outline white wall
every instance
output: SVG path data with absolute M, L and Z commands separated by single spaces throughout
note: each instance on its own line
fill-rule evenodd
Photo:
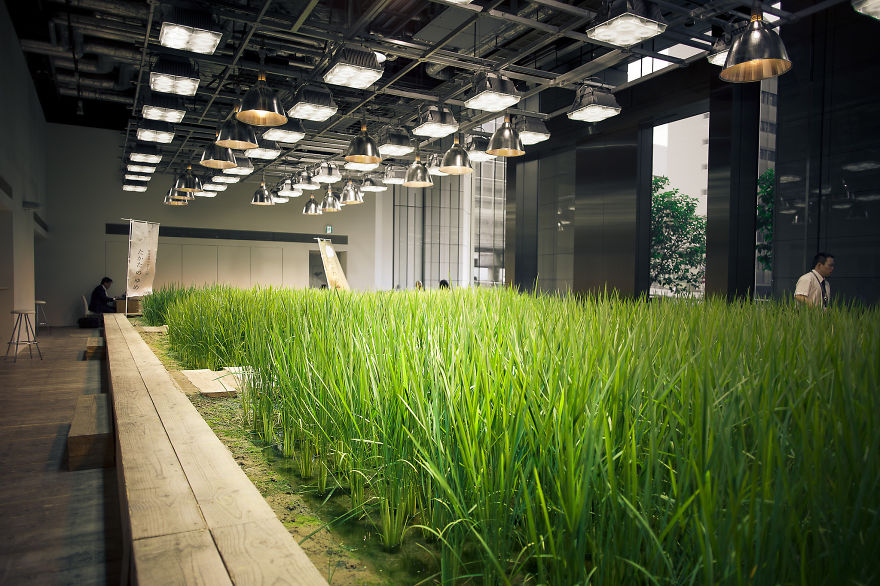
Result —
M 13 309 L 33 309 L 35 296 L 34 283 L 34 241 L 36 228 L 33 217 L 34 211 L 24 208 L 23 201 L 36 206 L 36 212 L 45 219 L 46 185 L 46 126 L 45 119 L 5 4 L 0 7 L 0 108 L 3 113 L 3 127 L 4 140 L 0 142 L 0 179 L 10 187 L 0 189 L 0 282 L 0 340 L 5 343 L 10 336 L 13 320 L 9 312 Z
M 106 223 L 125 223 L 122 217 L 153 221 L 168 226 L 294 233 L 324 234 L 327 223 L 333 226 L 333 235 L 347 235 L 350 243 L 336 246 L 339 251 L 347 251 L 347 278 L 352 289 L 367 290 L 390 287 L 390 261 L 375 259 L 391 248 L 390 203 L 375 204 L 384 194 L 367 194 L 365 205 L 348 207 L 333 215 L 311 217 L 302 215 L 304 196 L 274 207 L 253 206 L 249 203 L 260 179 L 255 177 L 231 186 L 215 198 L 199 198 L 187 207 L 165 207 L 161 201 L 172 182 L 171 176 L 156 175 L 144 194 L 121 191 L 120 161 L 123 135 L 119 132 L 72 126 L 49 124 L 49 197 L 51 208 L 49 237 L 37 244 L 38 289 L 48 302 L 50 323 L 71 324 L 82 314 L 81 295 L 88 295 L 105 274 L 115 280 L 110 293 L 119 294 L 124 290 L 127 236 L 105 234 Z M 308 250 L 317 250 L 317 243 L 291 243 L 160 237 L 157 261 L 157 285 L 174 282 L 193 284 L 219 282 L 244 287 L 259 285 L 306 287 L 308 282 Z

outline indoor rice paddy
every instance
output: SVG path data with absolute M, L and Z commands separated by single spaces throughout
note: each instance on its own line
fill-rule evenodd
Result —
M 237 289 L 219 286 L 202 289 L 164 289 L 147 298 L 143 314 L 153 324 L 167 323 L 172 351 L 188 368 L 250 367 L 250 385 L 240 397 L 245 424 L 292 462 L 298 475 L 329 499 L 344 494 L 351 504 L 350 522 L 370 523 L 382 547 L 392 552 L 413 535 L 433 545 L 439 571 L 430 582 L 570 584 L 870 584 L 880 579 L 880 491 L 880 313 L 877 308 L 837 307 L 823 313 L 790 304 L 625 300 L 611 296 L 567 297 L 522 294 L 506 289 L 361 293 L 319 290 Z

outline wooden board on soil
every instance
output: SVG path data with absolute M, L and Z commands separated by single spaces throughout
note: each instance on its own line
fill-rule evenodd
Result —
M 223 371 L 213 371 L 209 369 L 199 369 L 195 370 L 183 370 L 181 371 L 192 384 L 198 389 L 200 394 L 207 397 L 235 397 L 238 386 L 235 377 Z

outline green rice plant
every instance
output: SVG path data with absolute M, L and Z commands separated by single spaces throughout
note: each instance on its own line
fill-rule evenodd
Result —
M 716 299 L 656 303 L 604 295 L 562 297 L 520 294 L 506 289 L 367 293 L 211 287 L 170 302 L 165 310 L 173 349 L 186 365 L 242 365 L 251 373 L 242 397 L 243 420 L 286 455 L 302 460 L 323 495 L 332 481 L 348 490 L 353 516 L 373 524 L 384 548 L 396 549 L 414 526 L 437 547 L 441 582 L 576 584 L 706 584 L 871 583 L 879 580 L 880 504 L 880 309 L 840 306 L 821 313 L 786 303 L 729 303 Z

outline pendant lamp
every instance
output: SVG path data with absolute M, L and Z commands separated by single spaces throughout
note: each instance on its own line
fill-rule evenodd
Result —
M 550 134 L 544 122 L 538 118 L 527 116 L 518 116 L 514 126 L 518 133 L 523 144 L 524 145 L 538 144 L 537 143 L 550 139 Z
M 193 174 L 191 165 L 188 165 L 185 174 L 179 176 L 174 186 L 175 191 L 190 193 L 201 191 L 203 190 L 201 179 Z
M 162 156 L 155 145 L 138 142 L 133 146 L 128 158 L 133 162 L 157 164 L 162 160 Z
M 730 48 L 729 37 L 725 32 L 725 34 L 717 38 L 714 43 L 707 56 L 707 60 L 713 65 L 724 67 Z
M 458 123 L 450 109 L 445 106 L 440 106 L 432 105 L 419 115 L 419 125 L 414 128 L 412 132 L 416 135 L 438 138 L 444 137 L 458 130 Z
M 488 148 L 486 152 L 493 155 L 505 157 L 511 157 L 520 156 L 525 154 L 522 143 L 517 132 L 513 127 L 510 120 L 510 115 L 505 115 L 503 124 L 494 132 L 489 142 Z
M 420 160 L 420 156 L 417 152 L 414 162 L 409 167 L 406 172 L 405 180 L 402 184 L 407 187 L 414 188 L 431 187 L 433 182 L 425 166 Z
M 852 0 L 852 6 L 855 11 L 870 17 L 880 20 L 880 2 L 877 0 Z
M 385 128 L 380 133 L 377 140 L 379 153 L 384 156 L 402 156 L 408 154 L 414 150 L 411 137 L 406 129 L 401 126 L 396 128 Z
M 349 145 L 348 150 L 344 158 L 347 162 L 367 164 L 376 164 L 381 163 L 382 159 L 375 141 L 368 135 L 366 123 L 362 121 L 360 133 L 352 139 Z
M 514 84 L 509 78 L 490 72 L 480 72 L 475 75 L 472 94 L 464 103 L 465 107 L 472 109 L 495 112 L 499 112 L 516 104 L 521 100 L 521 95 L 517 90 Z
M 766 26 L 761 9 L 753 8 L 751 19 L 745 30 L 733 40 L 723 69 L 719 76 L 722 80 L 734 83 L 748 83 L 778 76 L 790 70 L 792 65 L 782 40 L 776 31 Z
M 431 154 L 428 158 L 426 166 L 430 175 L 441 177 L 444 176 L 448 176 L 448 173 L 446 173 L 440 169 L 442 162 L 442 157 L 438 154 Z
M 363 198 L 358 196 L 358 190 L 352 180 L 348 180 L 341 194 L 340 205 L 354 205 L 363 203 Z
M 368 163 L 350 162 L 346 162 L 344 166 L 345 169 L 353 171 L 364 171 L 366 172 L 373 171 L 379 167 L 380 163 Z
M 257 137 L 252 127 L 239 121 L 237 115 L 242 105 L 236 104 L 232 114 L 223 124 L 215 142 L 220 146 L 233 149 L 244 150 L 258 147 Z
M 122 187 L 122 191 L 139 192 L 145 192 L 147 189 L 147 185 L 144 184 L 126 183 Z
M 287 121 L 287 117 L 276 92 L 267 86 L 265 73 L 260 72 L 257 81 L 245 95 L 242 101 L 241 110 L 234 115 L 241 122 L 255 126 L 263 127 L 278 126 L 284 125 Z
M 449 175 L 460 175 L 473 173 L 473 169 L 470 165 L 468 154 L 459 143 L 459 136 L 455 134 L 452 147 L 444 154 L 439 169 L 440 171 Z
M 315 195 L 310 195 L 309 199 L 303 209 L 303 215 L 320 215 L 322 214 L 320 206 L 314 196 Z
M 210 143 L 203 151 L 200 161 L 200 165 L 214 169 L 229 169 L 236 166 L 235 158 L 230 148 L 220 146 L 215 143 Z
M 212 182 L 216 183 L 229 184 L 237 183 L 240 181 L 240 177 L 232 175 L 224 174 L 216 175 L 212 178 Z
M 321 209 L 320 207 L 322 213 L 332 213 L 337 212 L 341 210 L 341 204 L 338 198 L 333 194 L 331 189 L 328 184 L 327 192 L 324 199 L 321 204 Z
M 265 182 L 261 182 L 260 186 L 254 193 L 253 198 L 251 202 L 252 205 L 274 205 L 273 199 L 271 195 L 265 186 Z
M 245 150 L 245 155 L 251 158 L 266 160 L 273 160 L 279 156 L 280 156 L 282 151 L 274 141 L 258 138 L 258 146 L 259 147 Z
M 280 183 L 278 187 L 278 195 L 285 198 L 298 197 L 302 195 L 302 190 L 293 188 L 292 181 L 289 177 Z
M 189 204 L 189 201 L 185 199 L 176 199 L 173 194 L 174 194 L 173 188 L 170 188 L 163 201 L 163 205 L 176 206 L 185 206 Z

